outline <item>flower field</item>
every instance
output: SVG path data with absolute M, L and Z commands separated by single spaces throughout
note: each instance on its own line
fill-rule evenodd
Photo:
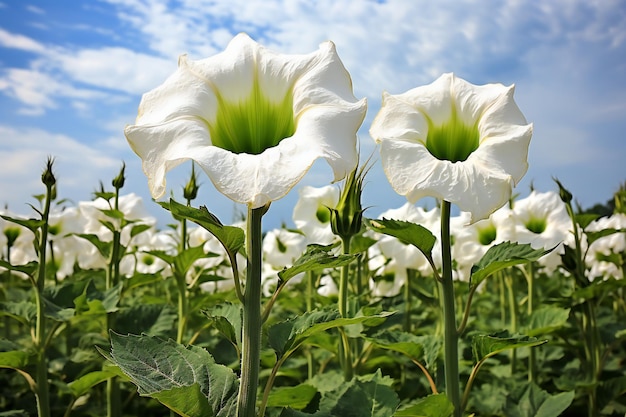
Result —
M 125 416 L 316 417 L 617 416 L 626 415 L 626 304 L 624 295 L 626 260 L 626 187 L 620 188 L 607 204 L 583 211 L 565 185 L 555 180 L 554 189 L 513 196 L 514 187 L 528 170 L 527 152 L 533 129 L 513 100 L 514 87 L 495 84 L 477 86 L 448 73 L 431 83 L 397 95 L 383 93 L 383 104 L 369 129 L 391 187 L 408 202 L 372 218 L 360 200 L 372 160 L 360 164 L 356 133 L 364 119 L 367 102 L 353 97 L 351 79 L 330 41 L 309 55 L 283 55 L 267 50 L 242 33 L 222 53 L 198 62 L 180 58 L 178 70 L 162 85 L 144 95 L 135 125 L 125 127 L 126 140 L 142 161 L 151 194 L 171 216 L 170 225 L 160 228 L 139 196 L 125 192 L 126 166 L 89 201 L 70 203 L 57 194 L 54 159 L 49 159 L 42 173 L 42 194 L 35 197 L 30 215 L 0 210 L 0 416 Z M 224 224 L 198 198 L 197 166 L 227 198 L 247 206 L 247 213 L 238 224 Z M 271 203 L 296 190 L 301 197 L 293 209 L 294 228 L 263 229 L 263 217 L 272 215 Z M 164 200 L 166 172 L 191 159 L 191 176 L 183 191 L 184 201 Z M 298 187 L 298 183 L 317 159 L 327 161 L 337 185 Z M 415 204 L 424 196 L 434 197 L 439 205 L 428 210 Z

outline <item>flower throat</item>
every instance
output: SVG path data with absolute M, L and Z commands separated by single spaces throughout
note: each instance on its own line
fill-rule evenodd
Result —
M 281 102 L 275 103 L 269 100 L 261 91 L 257 77 L 255 76 L 251 93 L 248 98 L 235 102 L 231 102 L 223 98 L 219 92 L 215 90 L 218 103 L 218 107 L 215 121 L 208 124 L 212 144 L 235 153 L 260 154 L 267 149 L 277 145 L 283 139 L 292 136 L 295 131 L 295 125 L 293 113 L 293 95 L 290 88 Z
M 477 125 L 471 126 L 467 126 L 458 116 L 456 107 L 453 102 L 451 115 L 450 119 L 445 123 L 439 126 L 435 126 L 433 122 L 428 117 L 428 133 L 425 146 L 433 156 L 441 160 L 447 160 L 453 162 L 458 162 L 465 161 L 473 151 L 477 149 L 479 145 L 479 134 Z

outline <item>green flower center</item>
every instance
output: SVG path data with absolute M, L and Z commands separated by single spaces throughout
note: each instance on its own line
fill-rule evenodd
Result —
M 330 220 L 330 211 L 327 207 L 323 206 L 319 206 L 316 211 L 316 218 L 321 222 L 319 223 L 325 224 L 329 222 Z
M 525 223 L 526 228 L 530 231 L 536 234 L 540 234 L 544 232 L 546 228 L 547 224 L 546 219 L 542 218 L 538 218 L 532 217 Z
M 425 146 L 433 156 L 441 160 L 447 160 L 453 162 L 465 161 L 473 151 L 479 147 L 479 133 L 477 123 L 472 126 L 466 125 L 458 116 L 456 107 L 453 103 L 451 118 L 445 123 L 439 126 L 435 126 L 433 122 L 427 116 L 428 126 L 428 133 Z
M 492 225 L 490 225 L 486 227 L 478 230 L 478 239 L 480 243 L 480 244 L 485 245 L 485 246 L 490 244 L 495 240 L 497 236 L 497 232 L 496 228 Z
M 208 125 L 212 144 L 219 147 L 236 153 L 259 154 L 269 148 L 276 146 L 282 139 L 293 136 L 295 129 L 295 124 L 293 112 L 293 96 L 291 88 L 282 100 L 277 103 L 270 100 L 264 95 L 260 88 L 258 80 L 255 76 L 251 93 L 248 98 L 235 102 L 225 100 L 217 90 L 218 107 L 215 121 Z

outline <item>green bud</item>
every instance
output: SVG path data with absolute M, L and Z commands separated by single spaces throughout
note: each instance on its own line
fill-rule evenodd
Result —
M 52 167 L 53 169 L 54 160 L 52 157 L 48 157 L 47 164 L 46 162 L 46 167 L 43 172 L 41 177 L 43 184 L 50 188 L 54 187 L 56 183 L 56 179 L 53 172 Z
M 343 238 L 352 237 L 360 233 L 362 226 L 362 215 L 364 210 L 361 204 L 361 198 L 363 187 L 363 180 L 367 171 L 364 166 L 360 170 L 356 167 L 348 176 L 345 181 L 340 197 L 339 201 L 335 209 L 330 209 L 330 222 L 333 233 Z
M 189 180 L 183 189 L 183 194 L 184 198 L 188 201 L 194 200 L 197 196 L 198 191 L 199 187 L 197 183 L 197 176 L 195 172 L 195 164 L 192 164 L 192 168 L 191 175 Z
M 562 201 L 566 204 L 572 203 L 571 202 L 574 196 L 566 189 L 565 189 L 558 179 L 554 178 L 554 180 L 557 184 L 559 188 L 559 194 Z
M 125 163 L 123 162 L 121 169 L 118 175 L 112 180 L 112 184 L 115 189 L 117 190 L 121 189 L 124 185 L 125 181 L 125 175 L 124 177 L 125 169 Z

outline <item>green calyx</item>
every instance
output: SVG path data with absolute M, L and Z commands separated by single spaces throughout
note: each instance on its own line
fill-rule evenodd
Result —
M 237 153 L 259 154 L 267 149 L 277 145 L 282 139 L 293 136 L 295 129 L 295 122 L 293 112 L 293 95 L 290 88 L 282 100 L 276 103 L 268 99 L 262 92 L 257 78 L 255 77 L 251 93 L 246 99 L 235 102 L 228 101 L 222 97 L 220 93 L 216 91 L 218 106 L 216 119 L 208 124 L 213 145 Z
M 459 118 L 456 107 L 453 102 L 451 117 L 447 122 L 439 126 L 435 126 L 432 121 L 428 118 L 428 133 L 426 141 L 426 147 L 432 155 L 441 160 L 447 160 L 453 162 L 465 161 L 473 151 L 479 147 L 479 133 L 477 123 L 472 126 L 468 126 Z

